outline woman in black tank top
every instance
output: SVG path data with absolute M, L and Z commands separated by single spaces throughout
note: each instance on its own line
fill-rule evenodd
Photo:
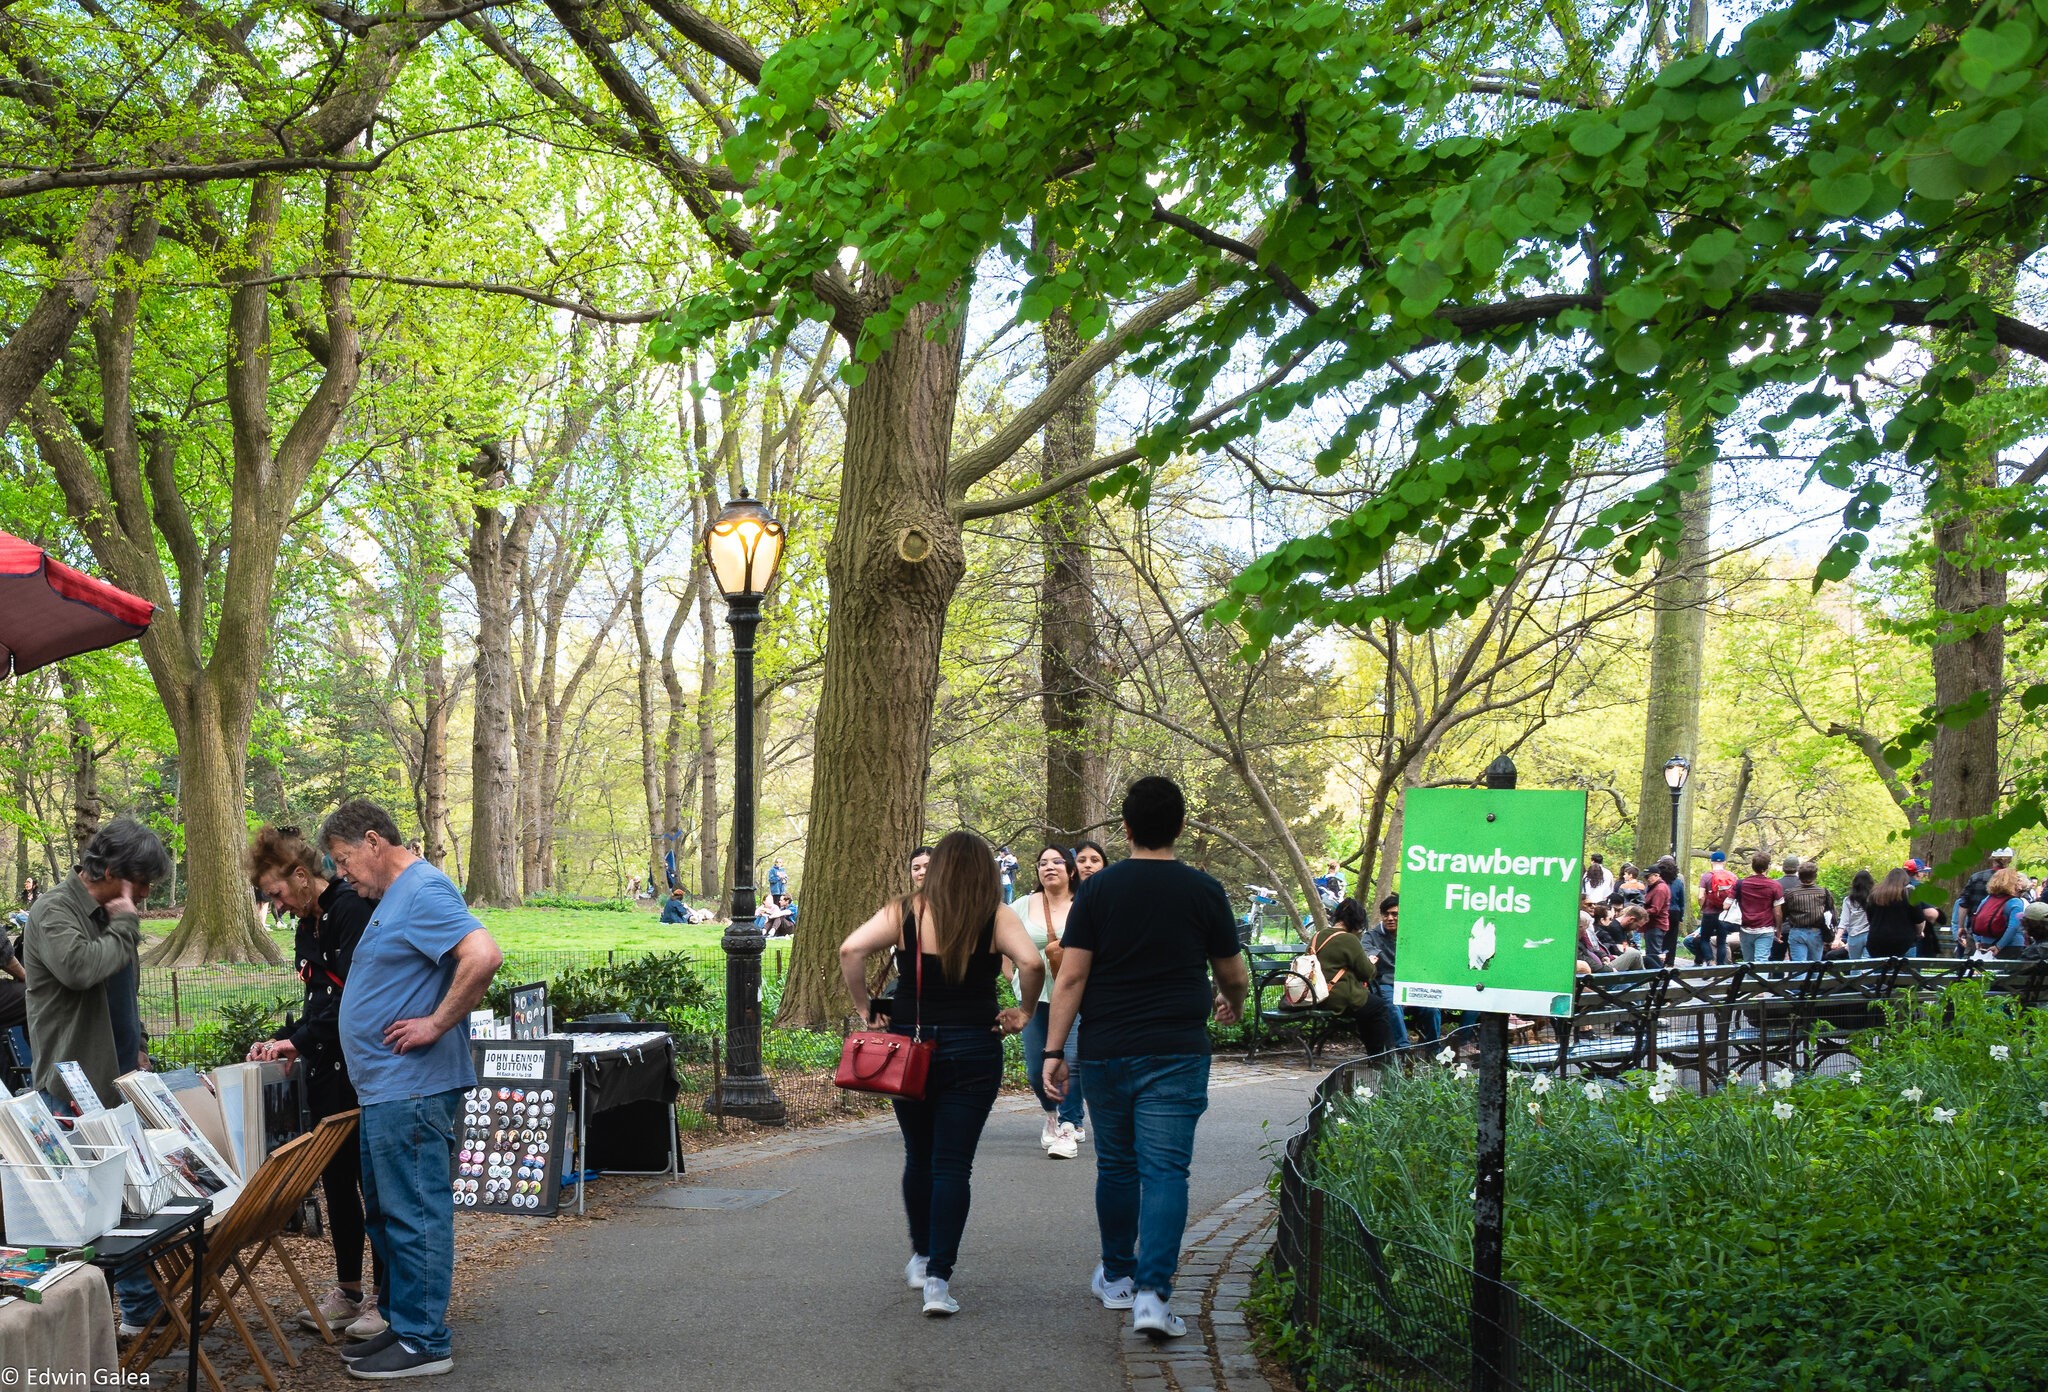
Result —
M 885 906 L 849 936 L 839 951 L 846 989 L 857 1000 L 866 999 L 865 962 L 875 951 L 894 951 L 898 980 L 885 1025 L 891 1031 L 937 1044 L 923 1099 L 892 1102 L 906 1148 L 902 1190 L 913 1250 L 904 1275 L 929 1316 L 949 1316 L 960 1308 L 949 1288 L 971 1200 L 973 1156 L 1002 1079 L 1002 1037 L 1021 1031 L 1030 1016 L 1022 1007 L 998 1011 L 996 982 L 1003 955 L 1018 963 L 1024 999 L 1035 1001 L 1044 975 L 1043 959 L 1014 912 L 1002 903 L 993 852 L 985 840 L 958 830 L 937 843 L 921 891 Z M 886 1020 L 877 1012 L 868 1027 L 883 1028 Z

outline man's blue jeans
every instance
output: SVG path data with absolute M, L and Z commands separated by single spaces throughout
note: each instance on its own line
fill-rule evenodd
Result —
M 1192 1054 L 1139 1056 L 1082 1062 L 1097 1153 L 1096 1209 L 1105 1279 L 1133 1278 L 1136 1289 L 1170 1298 L 1188 1211 L 1188 1180 L 1196 1127 L 1208 1104 L 1209 1056 Z
M 1049 1004 L 1041 1000 L 1020 1036 L 1029 1084 L 1044 1111 L 1057 1111 L 1059 1120 L 1080 1127 L 1084 1124 L 1084 1086 L 1079 1075 L 1077 1050 L 1080 1022 L 1077 1018 L 1070 1030 L 1064 1048 L 1064 1057 L 1068 1068 L 1069 1082 L 1063 1098 L 1056 1104 L 1045 1095 L 1042 1078 L 1043 1060 L 1049 1025 Z
M 1390 976 L 1380 976 L 1373 982 L 1372 989 L 1389 1021 L 1390 1034 L 1394 1048 L 1409 1048 L 1410 1040 L 1404 1013 L 1395 1003 L 1393 990 L 1394 984 Z
M 1743 928 L 1739 934 L 1743 961 L 1747 963 L 1763 963 L 1769 960 L 1772 946 L 1775 940 L 1775 930 L 1770 928 L 1756 929 Z
M 451 1334 L 445 1322 L 454 1268 L 454 1209 L 450 1178 L 464 1089 L 362 1106 L 359 1120 L 365 1221 L 375 1259 L 387 1275 L 377 1292 L 379 1312 L 408 1348 L 441 1358 L 451 1351 Z
M 1788 930 L 1789 959 L 1794 962 L 1817 962 L 1824 958 L 1824 934 L 1822 929 L 1795 927 Z

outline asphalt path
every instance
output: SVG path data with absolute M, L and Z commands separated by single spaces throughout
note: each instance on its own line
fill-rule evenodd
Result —
M 898 1189 L 902 1152 L 893 1124 L 872 1123 L 808 1134 L 795 1148 L 730 1146 L 696 1156 L 679 1186 L 651 1185 L 601 1220 L 563 1229 L 463 1302 L 454 1319 L 456 1368 L 438 1387 L 497 1392 L 606 1392 L 664 1388 L 711 1392 L 1040 1392 L 1126 1392 L 1118 1331 L 1129 1315 L 1102 1310 L 1086 1289 L 1096 1259 L 1092 1143 L 1074 1161 L 1052 1160 L 1038 1147 L 1039 1115 L 1033 1098 L 1000 1100 L 977 1152 L 972 1209 L 952 1287 L 963 1311 L 950 1319 L 926 1319 L 902 1277 L 909 1246 Z M 1208 1111 L 1199 1126 L 1191 1184 L 1191 1221 L 1264 1181 L 1273 1148 L 1302 1113 L 1316 1075 L 1218 1062 Z M 656 1202 L 674 1191 L 733 1191 L 734 1208 L 672 1209 Z

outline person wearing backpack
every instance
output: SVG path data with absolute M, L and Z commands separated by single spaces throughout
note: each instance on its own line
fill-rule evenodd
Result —
M 1979 908 L 1991 893 L 1990 882 L 1996 874 L 2011 867 L 2015 858 L 2013 848 L 2003 847 L 1992 853 L 1989 866 L 1977 870 L 1969 876 L 1951 912 L 1951 918 L 1960 937 L 1966 925 L 1971 925 Z
M 2007 864 L 1994 871 L 1988 879 L 1986 896 L 1967 919 L 1957 916 L 1957 946 L 1960 953 L 1993 953 L 2004 948 L 2022 946 L 2026 940 L 2021 921 L 2025 905 L 2017 872 Z
M 1375 992 L 1376 969 L 1363 944 L 1364 914 L 1358 900 L 1346 897 L 1333 910 L 1330 929 L 1308 942 L 1308 950 L 1315 955 L 1327 989 L 1320 1002 L 1312 1002 L 1348 1019 L 1369 1054 L 1383 1053 L 1393 1046 L 1387 1016 Z
M 1727 965 L 1731 960 L 1727 937 L 1735 925 L 1725 921 L 1722 916 L 1733 894 L 1738 878 L 1728 869 L 1726 852 L 1718 849 L 1711 853 L 1709 869 L 1702 875 L 1699 886 L 1700 916 L 1696 955 L 1701 965 Z

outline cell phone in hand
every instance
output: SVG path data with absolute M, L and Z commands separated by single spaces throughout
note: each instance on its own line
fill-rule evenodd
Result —
M 877 996 L 871 996 L 868 1009 L 869 1018 L 881 1017 L 886 1018 L 892 1017 L 893 1007 L 893 998 Z

